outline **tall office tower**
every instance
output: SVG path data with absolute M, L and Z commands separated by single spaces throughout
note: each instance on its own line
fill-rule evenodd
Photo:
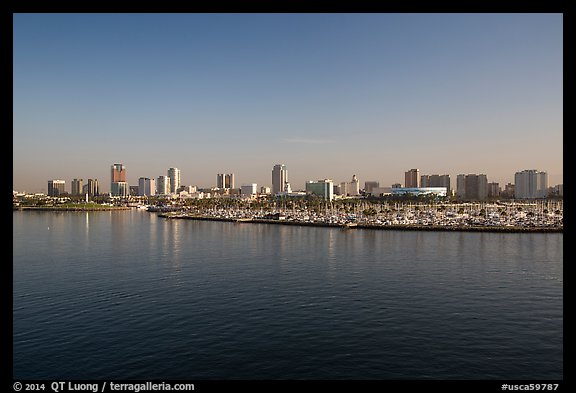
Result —
M 287 167 L 283 164 L 277 164 L 273 167 L 272 176 L 272 194 L 277 194 L 285 190 L 285 185 L 288 181 Z
M 474 201 L 478 201 L 485 200 L 488 195 L 488 185 L 487 178 L 485 174 L 472 174 L 464 175 L 462 174 L 457 176 L 457 196 L 462 199 L 467 200 Z
M 225 188 L 228 188 L 233 189 L 234 187 L 234 174 L 232 173 L 228 174 L 226 174 L 225 177 L 224 182 Z
M 225 176 L 223 173 L 219 173 L 218 175 L 217 173 L 217 183 L 216 187 L 220 189 L 223 189 L 225 184 Z
M 219 173 L 221 174 L 217 174 L 217 188 L 221 189 L 225 189 L 225 188 L 229 189 L 233 189 L 234 187 L 234 175 L 233 173 L 227 174 Z
M 138 195 L 143 196 L 152 196 L 156 194 L 156 184 L 155 179 L 154 179 L 143 177 L 139 178 L 138 191 Z
M 373 192 L 371 191 L 375 188 L 379 188 L 380 187 L 379 182 L 375 181 L 366 181 L 364 191 L 368 194 Z
M 124 197 L 129 195 L 129 187 L 126 181 L 126 167 L 122 164 L 116 163 L 111 166 L 111 194 L 115 196 L 120 196 Z
M 116 163 L 111 166 L 111 182 L 126 182 L 126 167 L 122 164 Z
M 166 176 L 159 176 L 157 179 L 157 185 L 156 183 L 157 190 L 157 194 L 162 195 L 166 195 L 170 194 L 170 177 Z
M 76 178 L 72 180 L 71 189 L 71 194 L 74 195 L 81 195 L 82 193 L 82 187 L 83 179 L 76 179 Z
M 515 172 L 515 193 L 514 195 L 516 199 L 527 199 L 546 198 L 548 191 L 548 173 L 535 170 L 525 170 L 520 172 Z
M 88 195 L 93 197 L 94 196 L 98 196 L 99 194 L 98 180 L 96 179 L 88 179 Z
M 174 193 L 173 194 L 177 193 L 181 183 L 180 180 L 180 170 L 177 168 L 170 167 L 167 173 L 167 174 L 170 179 L 170 193 Z
M 405 187 L 408 188 L 415 188 L 419 187 L 419 179 L 420 181 L 419 174 L 419 169 L 410 169 L 409 171 L 405 172 Z
M 49 180 L 48 183 L 48 195 L 51 196 L 57 196 L 61 195 L 65 193 L 65 181 L 63 180 Z
M 357 175 L 353 175 L 352 180 L 348 185 L 348 194 L 351 196 L 355 196 L 360 195 L 360 191 L 359 182 L 356 176 Z

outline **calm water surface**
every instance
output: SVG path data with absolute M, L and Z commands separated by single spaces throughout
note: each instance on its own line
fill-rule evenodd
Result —
M 144 211 L 110 212 L 13 212 L 13 372 L 16 379 L 491 379 L 563 379 L 563 355 L 563 234 L 523 234 L 420 232 L 353 230 L 161 219 Z

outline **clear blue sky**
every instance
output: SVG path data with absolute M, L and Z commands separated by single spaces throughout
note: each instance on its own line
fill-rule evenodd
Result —
M 343 14 L 14 14 L 13 67 L 13 189 L 31 192 L 46 191 L 48 179 L 66 179 L 68 192 L 72 178 L 98 178 L 103 191 L 109 190 L 111 164 L 119 162 L 126 166 L 129 184 L 137 184 L 138 177 L 157 177 L 173 166 L 181 169 L 183 185 L 216 186 L 216 173 L 235 173 L 237 186 L 245 182 L 270 186 L 272 165 L 285 163 L 293 189 L 304 189 L 304 181 L 330 177 L 337 182 L 349 181 L 355 173 L 361 182 L 374 179 L 384 186 L 404 182 L 404 171 L 418 167 L 421 174 L 450 174 L 455 187 L 457 173 L 481 173 L 502 185 L 513 181 L 516 170 L 535 169 L 548 172 L 550 185 L 563 183 L 563 14 Z

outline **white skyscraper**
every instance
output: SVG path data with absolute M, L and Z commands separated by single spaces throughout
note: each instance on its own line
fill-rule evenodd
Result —
M 180 180 L 180 170 L 177 168 L 170 167 L 167 173 L 167 174 L 170 179 L 170 193 L 174 193 L 173 194 L 177 193 L 181 183 Z
M 141 177 L 139 180 L 138 191 L 140 196 L 152 196 L 156 194 L 156 184 L 155 179 Z

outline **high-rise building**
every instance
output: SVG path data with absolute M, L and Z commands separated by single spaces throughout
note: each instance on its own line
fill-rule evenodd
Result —
M 83 179 L 76 179 L 76 178 L 72 180 L 71 187 L 71 194 L 74 195 L 81 195 L 82 193 L 82 187 Z
M 225 180 L 225 176 L 223 173 L 219 173 L 218 175 L 217 173 L 217 183 L 216 187 L 220 189 L 222 189 L 224 188 Z
M 420 187 L 419 180 L 420 180 L 419 175 L 419 169 L 410 169 L 409 171 L 405 172 L 405 183 L 404 187 L 407 188 L 416 188 Z
M 217 174 L 217 188 L 222 189 L 228 188 L 229 189 L 233 189 L 235 184 L 234 179 L 234 175 L 233 173 L 227 174 L 226 174 L 221 173 Z
M 111 185 L 111 194 L 114 196 L 126 197 L 129 195 L 130 191 L 128 183 L 126 182 L 118 181 L 120 182 L 113 182 Z
M 498 182 L 491 182 L 489 183 L 488 184 L 488 196 L 491 197 L 498 197 L 500 194 L 501 189 Z
M 488 185 L 487 178 L 485 174 L 469 174 L 465 175 L 461 174 L 457 176 L 457 196 L 461 199 L 474 201 L 478 201 L 485 200 L 488 195 Z
M 123 164 L 117 163 L 116 163 L 111 166 L 111 182 L 126 182 L 126 168 Z
M 277 194 L 285 191 L 286 187 L 286 183 L 288 183 L 288 178 L 287 169 L 284 164 L 277 164 L 273 167 L 272 176 L 272 193 Z
M 359 180 L 358 180 L 356 175 L 353 175 L 352 179 L 350 183 L 348 183 L 348 195 L 353 196 L 361 195 L 360 194 Z
M 373 189 L 375 188 L 379 188 L 380 187 L 379 182 L 375 181 L 366 181 L 365 184 L 364 190 L 366 194 L 371 194 Z
M 334 187 L 333 181 L 329 179 L 322 179 L 324 180 L 313 181 L 309 181 L 305 184 L 305 188 L 306 192 L 319 196 L 327 200 L 333 200 L 334 198 L 333 185 Z
M 170 194 L 170 177 L 166 176 L 159 176 L 157 179 L 157 185 L 156 183 L 157 190 L 157 194 L 162 195 L 166 195 Z
M 99 195 L 99 191 L 98 180 L 96 179 L 88 179 L 88 195 L 92 197 L 97 196 Z
M 548 191 L 548 173 L 535 170 L 526 170 L 515 173 L 515 199 L 527 199 L 546 198 Z
M 460 175 L 457 175 L 456 196 L 460 199 L 465 199 L 465 183 L 466 175 L 462 174 L 458 174 Z
M 119 163 L 116 163 L 111 166 L 111 194 L 115 196 L 120 196 L 124 197 L 129 195 L 129 187 L 126 181 L 126 169 L 124 165 Z
M 234 188 L 234 174 L 232 173 L 225 175 L 225 184 L 224 182 L 225 188 L 235 189 Z
M 172 167 L 168 169 L 167 174 L 170 179 L 170 193 L 174 193 L 173 194 L 177 193 L 181 183 L 180 180 L 180 170 L 177 168 Z
M 65 182 L 64 180 L 60 180 L 54 179 L 56 180 L 49 180 L 48 183 L 48 196 L 59 196 L 65 193 Z
M 155 179 L 151 178 L 140 177 L 139 180 L 138 188 L 139 194 L 137 195 L 144 196 L 152 196 L 156 194 L 156 184 Z

